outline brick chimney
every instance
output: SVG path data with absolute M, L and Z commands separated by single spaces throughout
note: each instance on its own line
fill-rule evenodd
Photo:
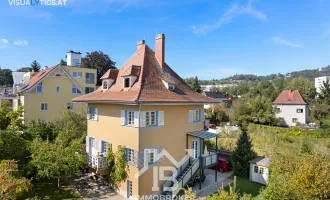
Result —
M 158 61 L 162 69 L 163 67 L 164 69 L 165 63 L 165 34 L 160 33 L 162 34 L 157 34 L 155 40 L 156 40 L 155 43 L 155 54 Z
M 137 43 L 137 50 L 143 45 L 145 44 L 145 40 L 139 40 Z

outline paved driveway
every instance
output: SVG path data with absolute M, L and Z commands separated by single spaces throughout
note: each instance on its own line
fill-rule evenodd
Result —
M 198 182 L 194 185 L 193 190 L 198 196 L 203 197 L 208 196 L 218 191 L 220 187 L 225 187 L 230 183 L 233 181 L 229 179 L 228 178 L 233 175 L 233 171 L 221 173 L 219 171 L 217 174 L 217 182 L 215 182 L 215 170 L 211 169 L 205 169 L 205 173 L 206 177 L 205 181 L 201 184 L 202 186 L 200 191 L 199 188 L 199 182 Z
M 99 200 L 97 199 L 106 200 L 127 200 L 127 199 L 116 193 L 110 186 L 106 181 L 102 180 L 94 181 L 95 180 L 90 180 L 89 175 L 91 174 L 86 173 L 80 177 L 74 178 L 70 181 L 73 188 L 79 193 L 81 198 L 85 200 Z

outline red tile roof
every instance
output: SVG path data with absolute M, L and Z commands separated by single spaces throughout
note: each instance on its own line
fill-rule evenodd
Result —
M 139 66 L 133 66 L 135 65 L 132 66 L 125 71 L 121 76 L 138 76 L 140 75 L 140 71 L 141 67 Z
M 276 99 L 273 103 L 274 104 L 287 104 L 300 105 L 307 104 L 303 99 L 298 90 L 283 90 L 279 96 Z
M 114 102 L 138 102 L 145 103 L 149 102 L 168 103 L 219 103 L 219 101 L 202 95 L 191 90 L 184 80 L 171 69 L 166 63 L 163 69 L 159 64 L 155 56 L 155 52 L 148 46 L 144 44 L 123 64 L 119 70 L 118 75 L 112 86 L 107 90 L 102 90 L 101 88 L 91 93 L 77 97 L 78 98 L 73 99 L 74 102 L 83 102 L 96 101 L 103 102 L 101 101 Z M 123 89 L 123 75 L 126 75 L 127 70 L 131 74 L 136 74 L 138 75 L 136 80 L 130 89 Z M 176 85 L 175 91 L 169 91 L 161 80 L 172 83 Z M 134 66 L 139 67 L 140 68 L 138 74 Z
M 18 92 L 22 92 L 26 91 L 31 88 L 42 79 L 57 66 L 53 66 L 38 72 L 37 73 L 35 72 L 31 75 L 33 75 L 30 79 L 25 87 L 21 90 Z
M 110 69 L 100 78 L 103 79 L 116 79 L 118 74 L 118 69 Z

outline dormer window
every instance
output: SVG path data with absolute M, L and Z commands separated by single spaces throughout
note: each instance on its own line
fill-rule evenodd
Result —
M 103 88 L 104 90 L 108 89 L 108 81 L 107 80 L 103 80 Z
M 168 86 L 168 90 L 173 91 L 175 90 L 175 85 L 173 84 L 169 84 Z
M 174 83 L 170 83 L 166 81 L 162 80 L 162 81 L 166 88 L 170 91 L 175 91 L 176 85 Z
M 124 88 L 129 88 L 130 86 L 130 78 L 128 77 L 126 78 L 124 78 Z

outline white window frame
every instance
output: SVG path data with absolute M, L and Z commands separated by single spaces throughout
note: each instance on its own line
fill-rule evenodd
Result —
M 60 91 L 60 87 L 58 85 L 56 88 L 56 92 L 59 93 Z
M 135 154 L 134 149 L 127 148 L 127 162 L 130 163 L 134 163 L 134 152 Z
M 95 74 L 94 73 L 90 73 L 86 72 L 86 76 L 85 74 L 86 78 L 85 83 L 88 84 L 95 84 Z M 93 78 L 93 82 L 92 82 L 90 77 L 92 76 Z M 88 74 L 88 79 L 87 77 Z
M 73 72 L 72 76 L 75 78 L 82 78 L 82 72 Z
M 303 113 L 303 109 L 297 109 L 296 112 L 299 113 Z
M 125 77 L 124 80 L 124 88 L 126 88 L 130 88 L 131 86 L 131 78 L 129 77 Z M 126 86 L 126 80 L 129 80 L 128 85 L 127 87 Z
M 158 149 L 156 148 L 151 148 L 149 149 L 144 149 L 144 154 L 145 164 L 152 165 L 157 163 L 158 161 Z
M 194 123 L 196 122 L 200 122 L 201 120 L 201 113 L 199 109 L 195 109 L 194 111 L 193 109 L 193 114 L 192 118 Z
M 262 174 L 264 174 L 264 168 L 262 167 L 259 168 L 259 173 Z
M 88 120 L 97 121 L 98 119 L 98 109 L 94 107 L 88 107 Z
M 129 126 L 134 126 L 134 111 L 132 110 L 127 110 L 126 113 L 126 125 Z M 130 118 L 131 116 L 131 120 Z
M 81 94 L 81 91 L 74 85 L 72 85 L 72 94 Z M 74 91 L 75 91 L 75 92 L 74 93 Z M 79 92 L 78 93 L 78 91 L 79 91 Z
M 193 159 L 198 159 L 200 156 L 200 140 L 196 139 L 198 140 L 193 140 L 192 143 L 193 157 L 192 155 Z
M 48 103 L 41 103 L 41 111 L 48 111 Z
M 42 84 L 38 84 L 36 87 L 36 93 L 42 93 L 43 91 L 43 89 Z M 38 90 L 39 87 L 39 92 Z
M 104 90 L 108 89 L 108 80 L 103 80 L 102 85 Z
M 256 164 L 254 167 L 254 173 L 259 173 L 259 168 Z
M 292 123 L 297 123 L 298 122 L 298 118 L 292 118 Z
M 101 148 L 103 148 L 102 151 L 103 153 L 107 154 L 108 153 L 108 149 L 111 147 L 110 144 L 110 143 L 103 141 L 104 143 L 103 147 Z
M 157 111 L 147 111 L 145 112 L 146 114 L 146 124 L 147 128 L 149 126 L 157 126 Z M 152 120 L 152 114 L 154 114 L 154 118 Z

